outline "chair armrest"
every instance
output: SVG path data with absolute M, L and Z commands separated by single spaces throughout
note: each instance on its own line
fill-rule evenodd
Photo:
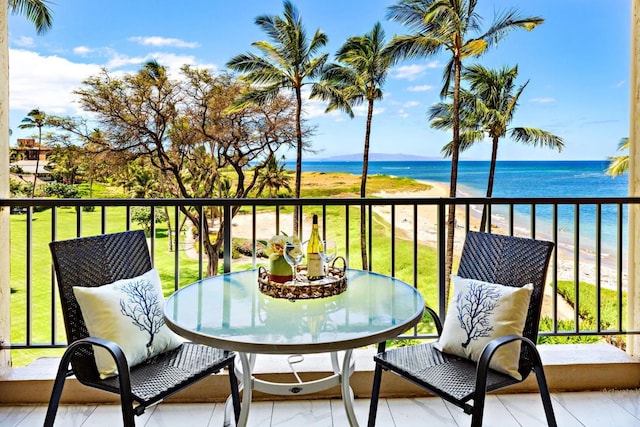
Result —
M 76 341 L 69 345 L 65 351 L 63 358 L 69 361 L 71 356 L 76 350 L 79 347 L 84 347 L 89 345 L 102 347 L 108 351 L 115 361 L 121 390 L 130 390 L 130 371 L 126 357 L 123 351 L 119 345 L 112 341 L 96 337 L 88 337 Z
M 435 310 L 425 305 L 425 311 L 427 311 L 430 315 L 434 321 L 436 328 L 438 336 L 441 336 L 443 325 L 441 320 Z
M 536 346 L 531 340 L 525 337 L 513 334 L 501 337 L 492 340 L 484 347 L 477 365 L 476 390 L 484 390 L 486 386 L 486 379 L 491 359 L 497 350 L 504 345 L 516 341 L 521 341 L 521 345 L 524 345 L 530 348 L 532 356 L 535 358 L 534 364 L 541 366 L 542 364 L 540 356 Z

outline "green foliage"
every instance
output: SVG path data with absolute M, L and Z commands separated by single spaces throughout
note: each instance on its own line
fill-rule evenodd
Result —
M 618 321 L 618 314 L 621 309 L 623 314 L 626 313 L 626 308 L 627 292 L 622 292 L 622 307 L 620 308 L 618 302 L 618 296 L 616 291 L 611 289 L 600 288 L 600 328 L 604 330 L 613 328 L 617 329 L 626 327 L 626 316 L 622 315 L 622 326 Z M 579 282 L 579 303 L 580 301 L 579 314 L 581 319 L 580 330 L 595 330 L 597 315 L 597 294 L 598 290 L 596 286 L 592 284 L 584 282 Z M 558 294 L 560 295 L 575 307 L 576 296 L 574 282 L 568 281 L 558 281 Z
M 9 180 L 10 188 L 10 192 L 13 197 L 29 196 L 31 192 L 31 186 L 33 185 L 26 182 L 24 182 L 13 180 Z
M 138 225 L 144 230 L 147 235 L 149 235 L 151 228 L 151 207 L 145 206 L 137 206 L 131 208 L 131 220 Z M 155 223 L 158 224 L 164 223 L 168 220 L 164 210 L 160 207 L 155 207 Z
M 44 186 L 43 190 L 46 195 L 51 197 L 54 196 L 60 198 L 79 198 L 79 191 L 76 185 L 72 185 L 61 183 L 52 183 Z
M 601 342 L 603 338 L 596 336 L 538 336 L 538 344 L 580 344 Z M 570 332 L 575 331 L 575 322 L 572 320 L 561 320 L 557 323 L 558 331 L 565 331 Z M 539 327 L 540 331 L 553 331 L 553 322 L 551 318 L 546 316 L 541 318 Z

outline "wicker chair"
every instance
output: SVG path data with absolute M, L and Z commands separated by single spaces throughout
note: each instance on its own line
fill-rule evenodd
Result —
M 80 308 L 72 290 L 74 286 L 101 286 L 119 280 L 138 276 L 150 270 L 152 266 L 145 236 L 141 230 L 52 242 L 50 246 L 57 278 L 63 316 L 69 345 L 62 357 L 52 391 L 44 425 L 53 426 L 66 376 L 75 375 L 79 382 L 85 385 L 120 395 L 124 426 L 135 426 L 134 415 L 141 415 L 148 406 L 152 405 L 221 369 L 228 368 L 231 393 L 236 421 L 240 411 L 239 391 L 234 369 L 234 354 L 228 351 L 192 343 L 185 343 L 176 349 L 154 357 L 141 364 L 130 368 L 121 348 L 114 342 L 89 336 Z M 93 345 L 106 348 L 115 360 L 119 375 L 104 380 L 100 378 L 94 359 Z
M 458 271 L 460 277 L 521 287 L 528 283 L 533 283 L 534 289 L 532 294 L 522 337 L 511 335 L 492 340 L 484 349 L 478 363 L 464 358 L 443 353 L 430 343 L 392 349 L 385 351 L 385 343 L 379 344 L 379 353 L 373 358 L 376 364 L 369 415 L 368 426 L 374 427 L 383 369 L 388 370 L 462 408 L 465 413 L 472 415 L 471 427 L 481 427 L 486 393 L 524 381 L 531 371 L 535 371 L 548 425 L 557 426 L 541 360 L 535 344 L 537 339 L 546 274 L 553 246 L 551 242 L 476 232 L 468 232 L 465 242 Z M 518 372 L 522 375 L 522 381 L 489 368 L 490 359 L 500 346 L 516 340 L 522 341 Z M 438 335 L 442 333 L 443 325 L 435 311 L 426 307 L 435 322 Z

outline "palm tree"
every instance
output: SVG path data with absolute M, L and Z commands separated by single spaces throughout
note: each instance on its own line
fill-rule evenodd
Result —
M 8 0 L 8 6 L 10 11 L 15 14 L 23 15 L 36 26 L 35 27 L 38 34 L 43 34 L 52 27 L 52 12 L 49 6 L 50 2 L 46 0 Z
M 335 64 L 329 64 L 323 72 L 323 82 L 319 85 L 315 85 L 312 93 L 312 97 L 316 96 L 330 102 L 327 111 L 342 109 L 353 118 L 354 114 L 350 107 L 367 103 L 367 115 L 365 131 L 363 154 L 363 166 L 361 178 L 360 197 L 366 198 L 366 190 L 371 129 L 375 101 L 383 98 L 383 87 L 391 65 L 391 58 L 385 39 L 385 33 L 379 21 L 368 34 L 361 36 L 350 37 L 338 51 L 336 57 L 339 63 Z M 363 269 L 368 270 L 368 260 L 366 246 L 366 222 L 365 207 L 361 206 L 360 232 L 362 265 Z
M 283 17 L 265 15 L 257 17 L 255 22 L 268 36 L 271 41 L 259 41 L 251 44 L 262 52 L 262 56 L 251 53 L 240 54 L 231 59 L 226 65 L 231 69 L 245 74 L 244 79 L 250 83 L 256 85 L 254 89 L 247 92 L 232 105 L 232 110 L 241 109 L 252 103 L 261 105 L 275 98 L 283 88 L 293 90 L 296 102 L 295 118 L 296 122 L 296 163 L 294 197 L 300 198 L 302 163 L 303 137 L 301 117 L 302 113 L 302 89 L 304 85 L 312 83 L 320 75 L 329 54 L 315 55 L 329 42 L 327 37 L 319 28 L 309 40 L 300 15 L 290 0 L 285 0 L 283 4 L 284 8 Z M 299 209 L 294 207 L 293 230 L 294 235 L 298 235 Z
M 42 111 L 38 109 L 32 109 L 27 115 L 27 117 L 23 118 L 18 128 L 23 129 L 29 129 L 38 128 L 38 143 L 37 152 L 36 167 L 35 171 L 31 197 L 33 198 L 35 194 L 35 189 L 36 185 L 40 159 L 40 152 L 42 141 L 42 128 L 47 125 L 47 115 Z
M 413 30 L 412 34 L 395 36 L 389 44 L 395 61 L 434 55 L 443 50 L 449 51 L 450 57 L 443 74 L 443 86 L 440 94 L 443 98 L 452 94 L 453 99 L 452 110 L 452 146 L 450 186 L 450 197 L 456 197 L 460 136 L 460 83 L 463 60 L 469 57 L 481 55 L 489 48 L 496 44 L 512 30 L 519 28 L 530 30 L 545 21 L 539 17 L 520 17 L 516 9 L 511 9 L 497 17 L 486 32 L 480 34 L 481 18 L 475 11 L 477 0 L 403 0 L 389 7 L 388 18 L 401 23 Z M 447 239 L 445 277 L 450 277 L 453 257 L 455 222 L 455 205 L 450 205 L 447 218 Z M 448 299 L 449 286 L 445 286 L 445 303 Z
M 462 152 L 477 143 L 483 141 L 485 136 L 491 139 L 492 147 L 490 167 L 486 195 L 487 199 L 492 196 L 499 140 L 508 134 L 512 140 L 528 145 L 546 147 L 560 151 L 564 148 L 563 139 L 545 130 L 529 127 L 509 127 L 514 117 L 520 97 L 529 81 L 516 88 L 515 81 L 518 75 L 518 67 L 505 67 L 496 70 L 488 69 L 481 65 L 475 64 L 465 69 L 462 74 L 462 79 L 469 83 L 469 90 L 461 90 L 461 115 L 463 132 L 461 132 L 459 150 Z M 451 109 L 448 105 L 441 103 L 431 107 L 432 126 L 436 128 L 448 128 L 452 126 Z M 442 151 L 445 156 L 452 156 L 453 143 L 449 142 Z M 486 205 L 483 210 L 480 229 L 487 229 Z
M 269 197 L 277 197 L 279 192 L 280 188 L 284 188 L 290 191 L 291 189 L 289 182 L 290 178 L 287 174 L 284 161 L 279 162 L 275 156 L 272 154 L 267 162 L 266 167 L 260 171 L 257 181 L 257 194 L 261 194 L 265 189 L 269 189 Z
M 606 171 L 607 174 L 613 177 L 619 176 L 627 172 L 629 168 L 629 154 L 623 155 L 607 157 L 610 163 Z M 629 150 L 629 138 L 625 137 L 620 140 L 618 147 L 618 151 Z

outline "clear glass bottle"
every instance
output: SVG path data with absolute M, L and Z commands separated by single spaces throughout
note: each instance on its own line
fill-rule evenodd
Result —
M 313 216 L 311 236 L 310 237 L 307 246 L 307 276 L 309 280 L 318 280 L 324 277 L 322 257 L 321 259 L 322 243 L 318 229 L 318 216 L 314 214 Z

